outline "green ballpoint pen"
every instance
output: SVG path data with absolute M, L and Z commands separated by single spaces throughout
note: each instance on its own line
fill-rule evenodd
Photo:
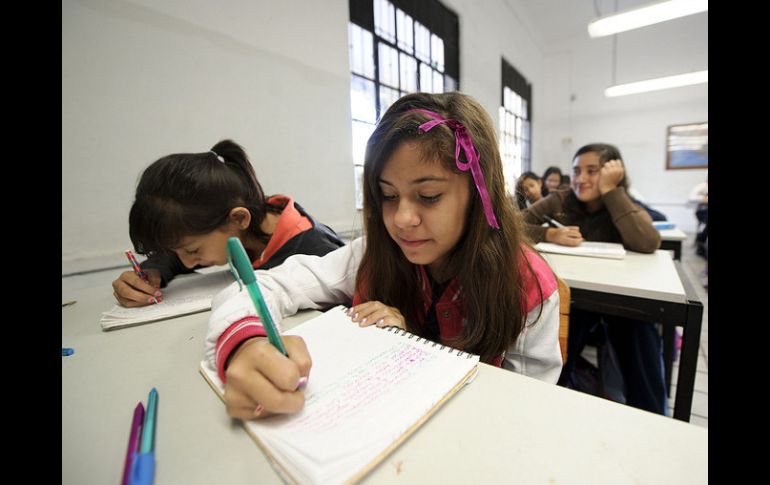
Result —
M 255 308 L 267 333 L 269 342 L 275 347 L 284 355 L 288 355 L 282 342 L 280 335 L 276 329 L 264 299 L 257 283 L 253 267 L 241 242 L 237 237 L 229 237 L 227 244 L 227 257 L 231 272 L 240 285 L 242 280 L 245 284 Z

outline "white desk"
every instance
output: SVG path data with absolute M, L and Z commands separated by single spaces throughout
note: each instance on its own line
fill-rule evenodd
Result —
M 678 261 L 674 261 L 667 251 L 659 250 L 651 254 L 628 252 L 625 258 L 620 260 L 545 253 L 541 253 L 559 277 L 569 285 L 571 290 L 571 303 L 573 307 L 596 312 L 663 323 L 665 373 L 667 389 L 670 390 L 674 345 L 675 326 L 683 326 L 683 334 L 676 397 L 674 405 L 674 418 L 689 421 L 692 401 L 701 327 L 703 308 Z
M 707 482 L 708 434 L 705 429 L 528 378 L 483 364 L 475 380 L 450 400 L 430 420 L 362 481 L 370 484 L 401 483 L 573 483 L 688 483 L 699 484 Z M 76 349 L 74 355 L 62 358 L 62 484 L 118 483 L 121 476 L 132 413 L 137 401 L 146 403 L 148 390 L 155 385 L 159 393 L 156 450 L 158 484 L 212 484 L 281 483 L 261 451 L 237 422 L 228 418 L 222 403 L 198 372 L 209 312 L 103 333 L 98 323 L 100 312 L 112 307 L 110 287 L 84 290 L 72 294 L 78 303 L 62 308 L 62 345 Z M 282 322 L 286 329 L 315 314 L 309 311 Z
M 686 297 L 685 291 L 669 253 L 661 250 L 651 254 L 636 253 L 628 251 L 624 259 L 608 259 L 550 253 L 541 253 L 558 274 L 570 287 L 636 297 L 683 303 Z
M 669 250 L 674 250 L 674 260 L 681 260 L 681 253 L 682 241 L 687 240 L 687 235 L 681 229 L 675 228 L 673 229 L 667 229 L 659 231 L 661 238 L 661 245 L 660 249 Z

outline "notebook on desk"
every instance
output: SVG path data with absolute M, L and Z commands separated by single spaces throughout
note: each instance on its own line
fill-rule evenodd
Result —
M 103 330 L 110 330 L 164 320 L 209 310 L 214 296 L 234 281 L 230 273 L 226 268 L 215 271 L 208 271 L 204 274 L 195 273 L 176 277 L 166 288 L 162 290 L 163 298 L 160 303 L 134 308 L 127 308 L 116 304 L 112 309 L 103 313 L 100 322 Z
M 541 252 L 603 258 L 618 259 L 625 259 L 626 252 L 621 243 L 615 243 L 588 241 L 583 241 L 579 246 L 565 246 L 552 243 L 542 242 L 536 244 L 534 248 Z
M 305 390 L 305 407 L 296 414 L 242 422 L 247 433 L 252 437 L 284 479 L 298 483 L 353 483 L 361 479 L 417 429 L 444 403 L 476 374 L 480 357 L 431 342 L 395 328 L 359 327 L 344 312 L 344 307 L 336 307 L 321 315 L 303 323 L 284 334 L 298 335 L 304 338 L 314 363 Z M 199 370 L 219 397 L 223 398 L 223 386 L 215 371 L 202 361 Z

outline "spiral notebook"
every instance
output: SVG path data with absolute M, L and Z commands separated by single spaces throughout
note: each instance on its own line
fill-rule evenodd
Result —
M 214 296 L 234 281 L 227 267 L 217 267 L 203 274 L 197 273 L 179 276 L 170 282 L 168 286 L 162 290 L 163 298 L 160 303 L 140 307 L 128 308 L 116 304 L 111 310 L 102 313 L 100 323 L 104 331 L 112 330 L 141 324 L 159 321 L 209 310 Z
M 479 357 L 423 339 L 396 328 L 359 327 L 344 313 L 345 309 L 339 306 L 284 333 L 303 337 L 314 362 L 305 391 L 306 404 L 298 414 L 242 422 L 247 432 L 255 441 L 284 480 L 297 483 L 354 483 L 362 478 L 395 449 L 474 376 L 478 369 Z M 201 373 L 219 397 L 223 398 L 223 386 L 216 373 L 203 361 L 200 366 Z

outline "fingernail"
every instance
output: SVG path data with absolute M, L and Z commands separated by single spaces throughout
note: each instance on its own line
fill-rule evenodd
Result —
M 303 389 L 306 385 L 308 381 L 308 379 L 306 376 L 302 376 L 299 380 L 296 389 L 298 390 Z
M 364 318 L 361 322 L 362 325 L 366 323 L 367 318 Z
M 380 319 L 377 323 L 377 325 L 380 325 L 384 323 L 384 318 Z
M 155 297 L 161 297 L 162 295 L 163 294 L 159 291 L 156 291 L 154 294 Z
M 358 318 L 359 314 L 360 313 L 355 313 L 353 317 L 354 320 Z
M 257 405 L 254 411 L 254 415 L 257 416 L 264 410 L 264 407 L 261 403 Z
M 150 297 L 148 301 L 149 301 L 149 303 L 153 304 L 157 303 L 157 301 L 155 297 Z

